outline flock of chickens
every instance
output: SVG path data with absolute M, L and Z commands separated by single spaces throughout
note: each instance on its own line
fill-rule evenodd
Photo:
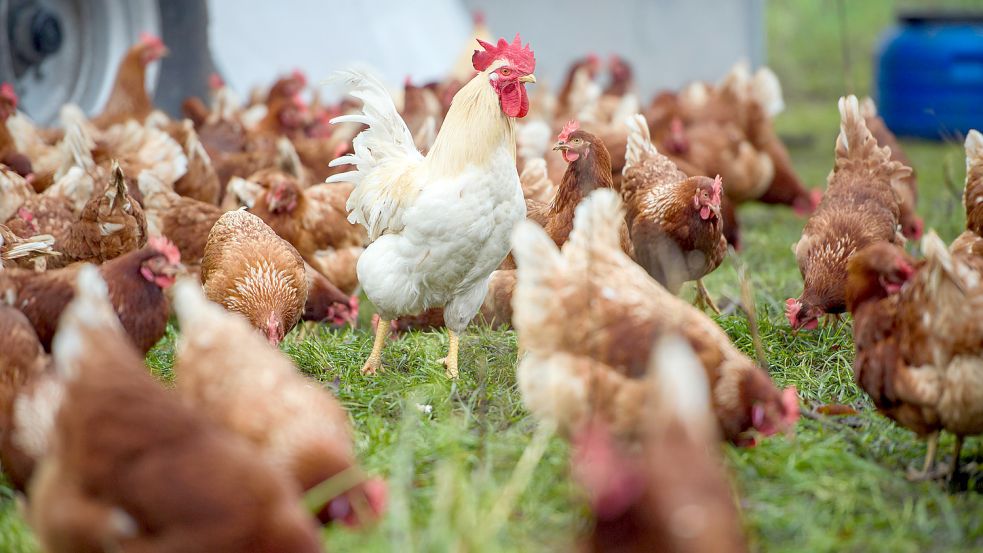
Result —
M 393 331 L 444 326 L 449 330 L 448 378 L 458 377 L 458 338 L 472 320 L 515 327 L 521 344 L 517 380 L 527 409 L 573 442 L 573 475 L 587 491 L 596 523 L 584 547 L 593 550 L 741 551 L 747 549 L 736 505 L 716 447 L 721 438 L 739 445 L 793 429 L 800 412 L 795 389 L 779 390 L 762 367 L 742 353 L 703 309 L 717 310 L 702 281 L 741 240 L 734 206 L 750 201 L 783 204 L 810 216 L 795 252 L 804 281 L 803 294 L 785 305 L 792 328 L 815 329 L 821 316 L 853 313 L 857 380 L 883 414 L 930 440 L 924 475 L 931 476 L 939 431 L 956 434 L 955 472 L 963 437 L 983 433 L 983 328 L 978 321 L 983 265 L 983 135 L 967 136 L 966 231 L 948 248 L 932 232 L 921 238 L 925 260 L 912 260 L 902 245 L 922 234 L 910 164 L 869 100 L 840 99 L 841 130 L 824 198 L 802 186 L 770 121 L 783 107 L 779 82 L 767 68 L 752 74 L 740 64 L 718 84 L 696 83 L 640 106 L 627 62 L 613 57 L 608 87 L 599 86 L 600 61 L 592 56 L 574 63 L 557 96 L 525 87 L 536 82 L 534 53 L 519 40 L 491 42 L 479 25 L 477 49 L 445 81 L 419 86 L 407 81 L 398 103 L 376 77 L 356 69 L 337 74 L 353 96 L 334 105 L 301 98 L 307 81 L 298 71 L 242 102 L 215 77 L 211 105 L 188 98 L 181 121 L 156 111 L 143 85 L 146 67 L 167 53 L 159 38 L 145 35 L 124 57 L 105 111 L 89 119 L 72 105 L 61 110 L 62 128 L 39 128 L 16 110 L 17 96 L 8 84 L 0 92 L 0 429 L 0 463 L 9 483 L 27 494 L 27 518 L 46 551 L 321 551 L 316 523 L 363 524 L 383 514 L 387 488 L 358 469 L 348 416 L 330 392 L 304 377 L 276 346 L 301 320 L 354 325 L 362 292 L 376 307 L 375 342 L 362 372 L 383 370 L 384 344 Z M 148 372 L 142 358 L 163 336 L 173 309 L 180 328 L 174 364 L 175 390 L 164 389 Z M 698 308 L 675 296 L 688 281 L 696 281 Z

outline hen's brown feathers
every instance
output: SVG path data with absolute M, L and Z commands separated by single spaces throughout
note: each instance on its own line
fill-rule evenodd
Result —
M 165 392 L 149 374 L 134 349 L 127 342 L 108 305 L 105 288 L 90 282 L 95 271 L 88 267 L 89 276 L 80 275 L 80 296 L 90 295 L 69 308 L 56 345 L 55 357 L 66 383 L 53 431 L 51 453 L 44 461 L 32 485 L 29 520 L 45 550 L 55 552 L 102 551 L 108 542 L 128 551 L 190 552 L 252 552 L 295 551 L 309 553 L 321 551 L 310 516 L 301 511 L 297 487 L 259 458 L 248 444 L 215 426 L 175 396 Z
M 795 249 L 796 258 L 805 283 L 801 299 L 802 310 L 811 311 L 810 318 L 822 313 L 839 313 L 845 310 L 846 263 L 857 250 L 876 242 L 903 243 L 904 239 L 898 231 L 901 201 L 893 185 L 910 174 L 910 169 L 891 159 L 889 149 L 880 147 L 867 128 L 860 114 L 857 99 L 852 96 L 840 99 L 841 131 L 836 143 L 835 166 L 829 177 L 827 192 L 816 212 L 811 216 Z
M 700 186 L 712 188 L 714 180 L 697 176 L 687 178 L 668 157 L 660 154 L 648 139 L 648 128 L 640 114 L 631 122 L 628 155 L 620 191 L 626 207 L 626 222 L 635 258 L 651 275 L 671 292 L 676 293 L 684 282 L 701 278 L 719 266 L 726 252 L 727 243 L 722 234 L 723 222 L 718 213 L 705 220 L 693 203 Z
M 253 326 L 277 342 L 298 323 L 303 312 L 307 294 L 307 282 L 303 260 L 295 248 L 280 237 L 258 217 L 242 210 L 224 213 L 211 229 L 202 259 L 201 278 L 206 296 L 211 300 L 247 318 Z

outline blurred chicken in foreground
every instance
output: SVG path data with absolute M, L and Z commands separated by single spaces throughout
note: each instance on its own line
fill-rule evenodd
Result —
M 328 390 L 300 374 L 289 358 L 271 346 L 250 329 L 246 321 L 237 315 L 230 314 L 204 297 L 196 283 L 187 279 L 176 286 L 175 305 L 182 331 L 177 347 L 176 377 L 177 389 L 186 399 L 217 422 L 255 444 L 273 465 L 291 475 L 304 490 L 311 490 L 346 471 L 357 471 L 352 433 L 346 412 Z M 385 504 L 385 484 L 381 480 L 368 479 L 363 474 L 340 489 L 336 497 L 327 497 L 316 507 L 322 523 L 334 520 L 353 525 L 373 520 L 381 514 Z
M 740 443 L 752 443 L 757 434 L 768 435 L 793 428 L 799 413 L 795 389 L 777 390 L 767 373 L 740 352 L 716 323 L 689 304 L 669 293 L 621 250 L 619 236 L 624 214 L 615 192 L 598 189 L 577 208 L 572 235 L 560 252 L 539 226 L 525 220 L 513 235 L 513 250 L 518 266 L 518 279 L 513 297 L 514 321 L 521 347 L 527 352 L 516 371 L 525 406 L 538 417 L 554 420 L 560 428 L 575 429 L 587 419 L 598 414 L 620 434 L 630 438 L 638 431 L 638 394 L 630 391 L 645 374 L 648 366 L 647 352 L 658 338 L 668 333 L 680 333 L 696 351 L 711 387 L 715 414 L 725 439 Z M 611 384 L 593 384 L 607 379 Z
M 595 519 L 592 531 L 582 549 L 597 552 L 738 553 L 747 550 L 740 517 L 719 451 L 719 435 L 713 417 L 708 385 L 703 369 L 688 343 L 679 337 L 667 336 L 658 342 L 651 357 L 649 375 L 640 385 L 648 389 L 650 401 L 640 409 L 645 413 L 641 451 L 618 445 L 603 422 L 596 421 L 587 425 L 574 436 L 573 476 L 586 490 Z
M 203 553 L 291 551 L 309 553 L 321 551 L 312 519 L 301 509 L 297 488 L 284 475 L 257 458 L 250 444 L 218 428 L 155 382 L 126 338 L 109 302 L 108 290 L 95 268 L 87 265 L 78 271 L 76 297 L 64 313 L 54 347 L 54 357 L 62 387 L 43 404 L 52 418 L 49 455 L 44 458 L 31 485 L 28 519 L 44 550 L 52 553 L 107 550 Z

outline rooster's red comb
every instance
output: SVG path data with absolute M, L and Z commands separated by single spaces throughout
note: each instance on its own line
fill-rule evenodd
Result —
M 575 120 L 570 120 L 561 130 L 561 131 L 557 137 L 558 141 L 565 141 L 569 139 L 570 134 L 578 130 L 579 128 L 579 123 Z
M 503 37 L 494 45 L 480 39 L 476 39 L 483 50 L 475 50 L 472 59 L 473 67 L 478 71 L 485 71 L 495 60 L 502 59 L 507 60 L 515 69 L 524 74 L 531 74 L 535 67 L 535 57 L 528 44 L 522 47 L 521 36 L 517 33 L 512 43 L 508 43 Z
M 0 86 L 0 97 L 5 98 L 12 103 L 15 108 L 18 102 L 18 98 L 13 87 L 10 83 L 2 83 Z
M 180 263 L 180 253 L 177 247 L 169 240 L 162 236 L 154 236 L 149 238 L 147 243 L 148 247 L 153 248 L 166 257 L 166 258 L 169 263 L 176 264 Z

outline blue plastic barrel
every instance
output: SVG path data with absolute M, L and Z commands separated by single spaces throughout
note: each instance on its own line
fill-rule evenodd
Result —
M 887 31 L 881 40 L 875 65 L 878 108 L 886 123 L 896 134 L 936 139 L 961 137 L 971 128 L 983 129 L 983 12 L 969 13 L 908 13 L 899 15 L 898 24 Z

